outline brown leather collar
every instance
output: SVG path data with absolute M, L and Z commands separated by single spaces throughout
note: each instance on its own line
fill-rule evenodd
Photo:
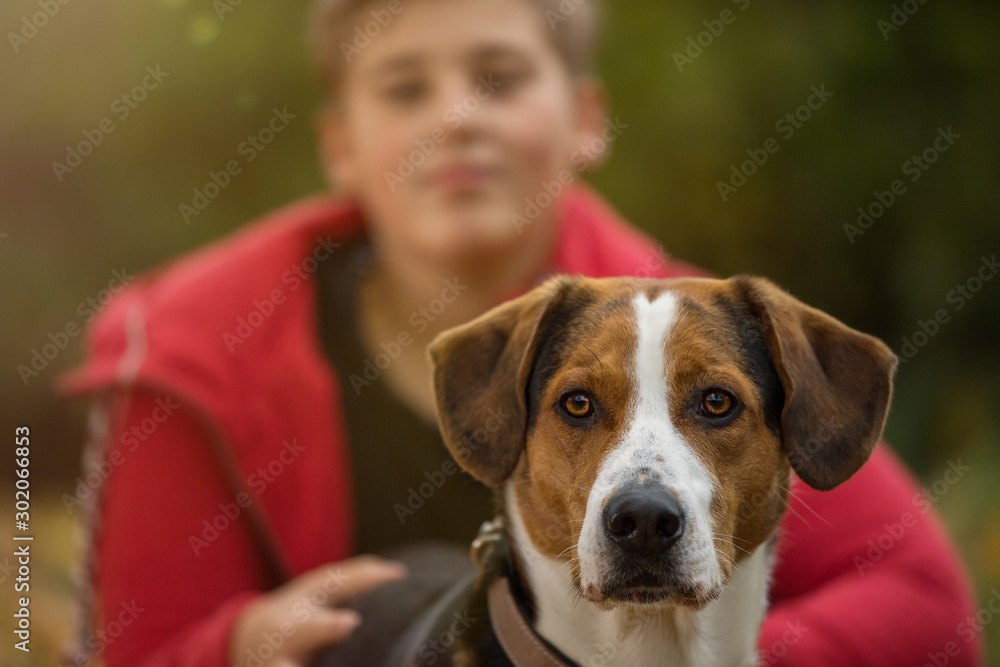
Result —
M 538 636 L 522 614 L 511 591 L 509 579 L 505 575 L 494 580 L 487 592 L 488 608 L 494 633 L 510 661 L 517 667 L 573 667 L 573 663 L 568 662 L 555 652 Z M 506 540 L 504 518 L 498 515 L 493 520 L 484 522 L 470 549 L 472 560 L 483 575 L 489 561 L 496 557 L 494 550 Z
M 488 606 L 494 633 L 510 661 L 517 667 L 572 667 L 573 663 L 567 662 L 550 648 L 533 630 L 521 613 L 510 589 L 509 580 L 504 576 L 494 581 L 488 591 Z

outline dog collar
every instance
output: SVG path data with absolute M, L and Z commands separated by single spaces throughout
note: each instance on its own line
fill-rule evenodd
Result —
M 517 667 L 572 667 L 573 663 L 568 662 L 556 653 L 535 633 L 521 613 L 511 592 L 508 577 L 502 577 L 493 582 L 488 591 L 488 606 L 494 633 L 510 661 Z
M 535 632 L 522 614 L 511 592 L 509 579 L 505 576 L 496 579 L 490 586 L 487 592 L 488 607 L 493 631 L 510 661 L 517 667 L 573 667 L 573 663 L 568 662 L 553 650 Z M 498 515 L 493 520 L 484 522 L 470 550 L 472 560 L 482 575 L 488 562 L 494 557 L 493 550 L 504 541 L 504 518 Z

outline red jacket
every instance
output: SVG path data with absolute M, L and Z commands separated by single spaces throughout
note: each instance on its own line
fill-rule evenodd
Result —
M 97 618 L 83 641 L 112 667 L 224 667 L 231 624 L 248 601 L 290 576 L 352 554 L 352 494 L 338 383 L 318 339 L 316 293 L 310 275 L 336 241 L 363 230 L 359 212 L 346 201 L 318 199 L 297 204 L 137 281 L 108 307 L 89 332 L 89 357 L 86 366 L 61 380 L 65 393 L 112 395 L 115 417 L 103 439 L 105 480 L 94 530 L 92 580 L 98 593 Z M 931 655 L 952 649 L 949 666 L 979 664 L 981 640 L 961 626 L 974 609 L 965 573 L 933 509 L 892 453 L 882 446 L 858 475 L 833 492 L 819 493 L 797 483 L 783 526 L 770 609 L 761 634 L 762 665 L 922 665 Z M 580 188 L 568 193 L 559 217 L 559 239 L 550 262 L 551 270 L 597 277 L 619 275 L 671 277 L 698 273 L 694 268 L 663 258 L 652 240 L 626 225 L 594 194 Z

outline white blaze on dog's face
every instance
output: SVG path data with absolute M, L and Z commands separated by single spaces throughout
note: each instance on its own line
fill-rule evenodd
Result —
M 867 458 L 880 435 L 888 403 L 894 358 L 885 346 L 800 303 L 762 279 L 741 278 L 728 281 L 700 279 L 645 281 L 629 279 L 557 280 L 437 339 L 431 350 L 443 434 L 456 459 L 476 477 L 493 486 L 510 481 L 518 519 L 535 551 L 554 562 L 570 563 L 573 582 L 584 598 L 603 606 L 619 604 L 673 604 L 700 608 L 719 595 L 737 564 L 771 536 L 785 512 L 790 461 L 803 480 L 819 488 L 831 488 L 851 475 Z M 491 406 L 513 416 L 488 439 L 477 438 L 476 415 L 485 415 Z M 816 436 L 822 424 L 838 426 L 822 442 Z
M 580 535 L 576 540 L 580 586 L 587 598 L 595 602 L 611 599 L 639 602 L 660 601 L 673 594 L 688 600 L 704 601 L 718 593 L 733 555 L 714 551 L 716 527 L 723 536 L 728 526 L 713 526 L 712 507 L 718 485 L 702 452 L 685 439 L 672 418 L 673 405 L 689 402 L 686 395 L 674 395 L 669 379 L 690 359 L 679 359 L 681 350 L 668 343 L 682 329 L 679 297 L 667 290 L 651 298 L 641 291 L 630 302 L 634 313 L 627 319 L 634 324 L 634 343 L 624 361 L 627 395 L 620 433 L 602 457 L 588 497 Z M 645 513 L 649 535 L 635 535 L 646 543 L 633 555 L 621 547 L 618 532 L 608 531 L 608 523 L 621 514 L 608 506 L 611 500 L 631 488 L 635 497 L 665 495 L 674 505 L 659 508 L 666 518 L 657 517 L 655 506 Z M 600 376 L 581 383 L 593 389 L 585 390 L 595 404 L 605 392 Z M 780 459 L 780 449 L 773 438 L 765 438 L 766 456 Z M 693 388 L 703 394 L 720 384 L 721 377 L 705 374 L 708 386 Z M 624 530 L 639 533 L 635 516 L 626 516 Z M 783 495 L 775 485 L 780 479 L 767 480 L 776 499 Z M 681 420 L 698 417 L 683 412 L 677 413 Z M 673 544 L 666 543 L 679 532 L 679 536 Z

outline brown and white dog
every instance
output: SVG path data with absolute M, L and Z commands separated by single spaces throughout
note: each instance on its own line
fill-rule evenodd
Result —
M 754 665 L 757 635 L 766 609 L 771 543 L 787 506 L 791 469 L 808 485 L 826 491 L 845 481 L 863 465 L 880 438 L 889 405 L 895 357 L 885 345 L 796 300 L 765 279 L 741 276 L 729 280 L 693 279 L 662 280 L 557 278 L 465 325 L 442 333 L 430 347 L 441 431 L 453 457 L 475 478 L 499 491 L 505 549 L 494 549 L 475 589 L 435 612 L 441 618 L 461 607 L 474 619 L 444 654 L 416 664 L 519 665 L 496 621 L 493 594 L 496 578 L 509 577 L 515 606 L 530 640 L 549 653 L 535 664 L 678 666 Z

